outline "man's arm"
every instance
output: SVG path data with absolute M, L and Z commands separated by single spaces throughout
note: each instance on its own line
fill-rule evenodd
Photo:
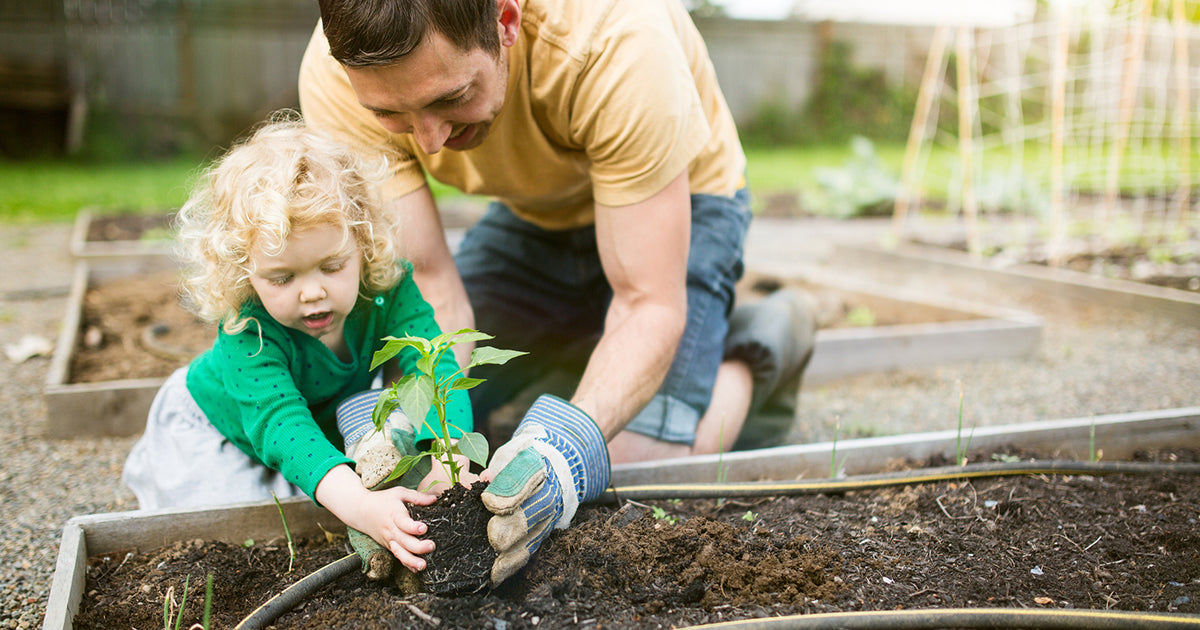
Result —
M 401 255 L 413 264 L 413 277 L 426 301 L 433 305 L 436 321 L 443 332 L 451 332 L 466 328 L 475 328 L 473 310 L 446 240 L 443 226 L 429 186 L 423 186 L 415 191 L 386 203 L 384 209 L 395 222 Z M 455 357 L 461 367 L 467 365 L 474 344 L 459 344 L 454 347 Z
M 623 207 L 596 206 L 596 234 L 600 259 L 613 291 L 613 298 L 606 316 L 605 331 L 590 359 L 580 384 L 571 402 L 587 413 L 596 421 L 607 440 L 611 440 L 656 393 L 671 364 L 686 323 L 687 311 L 686 277 L 690 235 L 690 200 L 687 174 L 685 170 L 661 191 L 643 202 Z

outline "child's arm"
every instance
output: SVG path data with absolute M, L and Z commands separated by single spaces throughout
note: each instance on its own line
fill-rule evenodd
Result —
M 426 506 L 434 501 L 434 496 L 402 487 L 372 492 L 364 488 L 359 477 L 349 466 L 342 464 L 331 469 L 316 486 L 314 498 L 346 525 L 368 535 L 388 549 L 410 570 L 419 571 L 425 568 L 426 562 L 417 555 L 433 552 L 434 542 L 417 538 L 427 532 L 427 525 L 410 517 L 405 502 Z

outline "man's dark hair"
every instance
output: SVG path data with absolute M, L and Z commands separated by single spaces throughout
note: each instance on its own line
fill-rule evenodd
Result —
M 496 0 L 318 0 L 324 33 L 329 43 L 332 56 L 345 66 L 358 67 L 389 64 L 410 53 L 423 41 L 429 28 L 446 37 L 451 43 L 464 50 L 480 48 L 492 55 L 499 55 L 500 43 L 497 28 L 498 8 Z

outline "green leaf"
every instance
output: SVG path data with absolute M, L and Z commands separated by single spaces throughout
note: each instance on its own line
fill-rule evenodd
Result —
M 469 343 L 492 339 L 494 336 L 468 328 L 464 328 L 452 334 L 454 344 Z
M 450 390 L 468 390 L 486 381 L 486 379 L 473 378 L 467 377 L 460 377 L 451 385 Z
M 428 340 L 418 337 L 408 336 L 401 338 L 389 336 L 382 339 L 386 342 L 384 347 L 374 353 L 370 369 L 373 370 L 385 362 L 393 358 L 405 348 L 414 348 L 423 355 L 427 355 L 430 351 Z
M 393 470 L 381 484 L 385 484 L 401 477 L 419 463 L 425 457 L 431 455 L 427 451 L 418 455 L 405 455 L 399 460 Z
M 463 435 L 456 445 L 460 453 L 466 456 L 469 460 L 482 466 L 486 466 L 489 449 L 487 439 L 480 433 L 471 432 Z
M 425 419 L 432 404 L 435 394 L 435 384 L 431 376 L 423 374 L 410 374 L 402 378 L 395 386 L 400 406 L 411 422 L 418 423 Z
M 424 374 L 434 376 L 435 370 L 434 356 L 423 356 L 416 362 L 415 366 L 418 371 Z
M 388 388 L 381 393 L 373 410 L 372 415 L 372 421 L 377 431 L 382 431 L 385 425 L 386 420 L 398 404 L 395 388 Z
M 468 367 L 488 364 L 501 365 L 513 358 L 524 355 L 529 353 L 520 351 L 499 349 L 492 347 L 478 347 L 473 350 Z

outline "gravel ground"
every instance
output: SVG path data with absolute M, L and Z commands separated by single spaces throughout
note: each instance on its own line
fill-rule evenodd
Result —
M 830 261 L 830 244 L 840 238 L 871 238 L 879 224 L 857 225 L 759 220 L 749 237 L 747 263 L 835 263 L 838 270 L 904 288 L 1027 310 L 1045 318 L 1041 348 L 1028 359 L 984 361 L 853 377 L 802 391 L 800 417 L 791 437 L 797 442 L 856 437 L 955 428 L 960 387 L 964 393 L 964 425 L 980 426 L 1200 405 L 1200 327 L 1183 327 L 1149 315 L 1103 310 L 1039 296 L 1004 294 L 986 286 L 953 285 L 940 278 L 899 277 L 888 270 L 856 265 L 854 261 Z M 19 363 L 0 357 L 0 475 L 4 525 L 0 541 L 0 629 L 41 626 L 63 525 L 75 515 L 136 509 L 134 497 L 119 481 L 121 465 L 134 439 L 85 439 L 40 435 L 46 412 L 41 393 L 50 359 L 41 356 Z M 0 278 L 0 347 L 7 347 L 28 333 L 55 340 L 64 313 L 72 263 L 67 252 L 69 225 L 0 228 L 0 242 L 10 254 L 4 278 Z

